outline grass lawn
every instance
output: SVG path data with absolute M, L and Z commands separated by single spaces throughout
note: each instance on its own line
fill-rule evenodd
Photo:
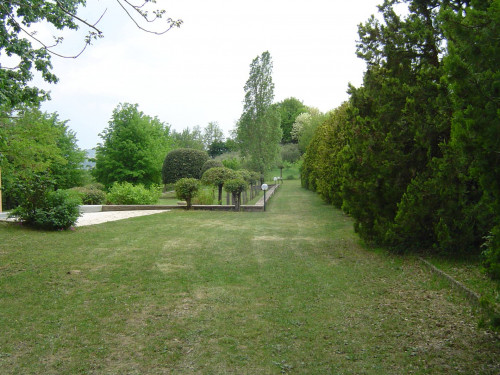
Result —
M 267 173 L 266 174 L 266 182 L 270 183 L 274 183 L 273 180 L 274 177 L 280 177 L 280 171 L 282 176 L 283 180 L 295 180 L 300 179 L 300 170 L 299 165 L 300 164 L 296 163 L 289 167 L 283 168 L 281 172 L 279 168 L 276 168 L 273 169 Z
M 439 374 L 498 374 L 500 370 L 500 347 L 498 336 L 478 327 L 476 314 L 463 299 L 416 261 L 364 249 L 353 232 L 351 220 L 321 201 L 316 195 L 299 187 L 299 181 L 286 181 L 263 213 L 176 211 L 53 233 L 29 230 L 14 224 L 0 223 L 0 374 Z

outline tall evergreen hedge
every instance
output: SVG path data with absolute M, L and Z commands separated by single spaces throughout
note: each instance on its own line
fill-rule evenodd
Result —
M 497 36 L 500 19 L 499 1 L 424 1 L 408 0 L 409 14 L 404 17 L 398 16 L 389 0 L 380 7 L 383 23 L 373 18 L 359 28 L 358 55 L 368 63 L 362 87 L 349 87 L 350 101 L 340 107 L 319 127 L 306 152 L 302 169 L 302 185 L 318 192 L 326 201 L 340 207 L 354 218 L 356 231 L 367 241 L 388 246 L 398 251 L 426 250 L 455 256 L 483 252 L 486 266 L 492 276 L 500 279 L 500 114 L 498 105 L 500 101 L 500 40 Z

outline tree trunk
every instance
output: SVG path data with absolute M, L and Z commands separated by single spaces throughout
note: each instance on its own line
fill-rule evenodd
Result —
M 219 185 L 218 186 L 218 204 L 221 205 L 222 205 L 222 193 L 223 185 L 221 184 Z
M 233 203 L 235 207 L 235 211 L 239 211 L 240 209 L 240 205 L 241 193 L 232 193 Z

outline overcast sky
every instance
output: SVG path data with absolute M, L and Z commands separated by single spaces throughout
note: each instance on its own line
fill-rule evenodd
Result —
M 252 60 L 266 50 L 270 52 L 274 64 L 275 102 L 294 97 L 325 112 L 335 108 L 348 98 L 346 92 L 349 82 L 359 87 L 365 67 L 364 62 L 356 57 L 357 25 L 364 22 L 377 11 L 376 5 L 382 0 L 357 0 L 343 1 L 321 0 L 256 0 L 250 1 L 228 0 L 158 0 L 155 7 L 167 9 L 167 16 L 185 21 L 182 26 L 161 36 L 152 35 L 138 30 L 113 0 L 88 1 L 88 8 L 81 14 L 91 22 L 95 22 L 103 11 L 107 10 L 99 25 L 104 32 L 104 39 L 98 40 L 77 59 L 64 59 L 53 57 L 54 71 L 61 81 L 55 85 L 43 85 L 51 94 L 52 100 L 43 104 L 42 109 L 49 112 L 58 112 L 61 120 L 69 120 L 69 126 L 76 132 L 80 147 L 86 149 L 95 147 L 101 140 L 98 135 L 107 127 L 113 110 L 120 103 L 136 103 L 145 114 L 157 117 L 178 131 L 198 125 L 202 128 L 214 120 L 229 134 L 241 114 L 244 96 L 244 86 L 249 74 L 249 66 Z M 65 33 L 65 41 L 60 52 L 71 54 L 77 52 L 83 44 L 81 34 Z

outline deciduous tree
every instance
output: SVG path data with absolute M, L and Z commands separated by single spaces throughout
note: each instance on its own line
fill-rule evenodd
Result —
M 58 115 L 45 113 L 36 108 L 24 108 L 11 114 L 11 117 L 0 119 L 0 138 L 2 142 L 0 146 L 0 167 L 2 168 L 3 188 L 8 207 L 15 203 L 11 200 L 10 191 L 18 179 L 27 180 L 34 173 L 41 173 L 47 176 L 57 188 L 69 188 L 83 183 L 83 176 L 82 163 L 84 159 L 84 152 L 79 149 L 76 143 L 76 135 L 67 127 L 67 121 L 59 120 Z
M 294 141 L 291 134 L 292 129 L 293 125 L 296 120 L 297 116 L 303 113 L 307 112 L 307 107 L 299 100 L 293 97 L 290 97 L 280 102 L 275 104 L 277 109 L 280 114 L 281 124 L 282 134 L 283 132 L 281 143 L 290 143 Z
M 86 6 L 87 0 L 60 0 L 56 1 L 42 0 L 2 0 L 0 4 L 0 53 L 3 58 L 0 67 L 0 105 L 4 104 L 9 108 L 22 104 L 36 105 L 48 97 L 48 93 L 38 88 L 29 85 L 35 71 L 38 71 L 46 82 L 56 83 L 58 79 L 52 71 L 51 57 L 56 56 L 70 58 L 78 57 L 92 41 L 104 36 L 98 25 L 105 14 L 96 14 L 94 21 L 88 21 L 78 16 L 79 9 Z M 114 0 L 140 29 L 160 35 L 174 27 L 179 27 L 183 21 L 164 18 L 166 22 L 164 29 L 158 32 L 152 31 L 143 25 L 161 18 L 165 15 L 165 10 L 156 10 L 148 12 L 144 6 L 148 3 L 155 3 L 151 0 L 146 0 L 136 4 L 132 1 L 126 0 Z M 62 31 L 66 29 L 75 30 L 82 28 L 87 29 L 87 34 L 82 42 L 82 47 L 72 56 L 61 55 L 56 47 L 63 41 Z M 44 40 L 37 32 L 37 25 L 47 23 L 54 27 L 61 34 L 53 36 L 53 40 Z
M 200 126 L 194 126 L 192 130 L 188 127 L 184 129 L 180 132 L 173 131 L 172 136 L 175 142 L 175 148 L 186 148 L 200 150 L 204 150 L 205 148 L 203 139 L 203 135 Z
M 228 168 L 224 167 L 215 167 L 209 169 L 205 171 L 202 177 L 202 182 L 205 184 L 209 184 L 214 185 L 218 187 L 218 200 L 219 204 L 222 204 L 222 190 L 225 183 L 228 180 L 236 178 L 237 176 L 236 172 Z
M 204 128 L 203 135 L 203 142 L 206 150 L 210 150 L 209 149 L 213 143 L 220 143 L 224 142 L 224 133 L 222 129 L 220 127 L 217 122 L 211 122 Z
M 100 136 L 103 142 L 96 147 L 96 165 L 93 172 L 97 180 L 107 186 L 111 186 L 113 182 L 129 182 L 135 184 L 142 184 L 148 187 L 153 184 L 161 184 L 161 169 L 163 158 L 172 147 L 173 143 L 169 133 L 170 127 L 159 120 L 146 115 L 138 109 L 138 105 L 125 103 L 116 107 L 108 126 Z
M 250 76 L 244 88 L 245 92 L 245 96 L 243 112 L 237 125 L 237 137 L 240 144 L 242 154 L 249 158 L 249 162 L 252 168 L 259 172 L 263 173 L 272 166 L 279 156 L 279 145 L 282 135 L 279 112 L 271 105 L 274 98 L 274 84 L 272 80 L 272 64 L 271 55 L 266 50 L 262 55 L 255 58 L 250 65 Z

